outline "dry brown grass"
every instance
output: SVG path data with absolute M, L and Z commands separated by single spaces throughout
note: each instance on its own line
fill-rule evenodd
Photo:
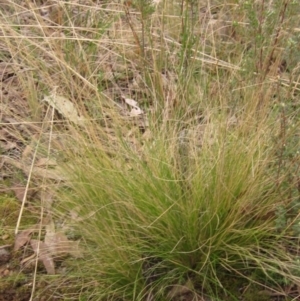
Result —
M 68 162 L 71 170 L 86 161 L 84 173 L 98 174 L 93 168 L 99 164 L 97 154 L 103 154 L 102 168 L 122 170 L 128 175 L 143 162 L 152 168 L 153 178 L 149 177 L 151 183 L 169 189 L 168 185 L 157 180 L 161 166 L 157 162 L 167 161 L 170 166 L 176 162 L 174 174 L 181 173 L 189 179 L 200 175 L 201 166 L 206 164 L 209 173 L 216 167 L 216 174 L 225 172 L 224 166 L 220 165 L 221 149 L 234 141 L 239 147 L 228 150 L 228 157 L 238 160 L 241 150 L 252 155 L 257 152 L 264 158 L 262 164 L 271 175 L 268 182 L 277 192 L 288 213 L 278 216 L 289 220 L 284 224 L 290 230 L 298 221 L 298 213 L 289 207 L 296 199 L 299 193 L 298 181 L 299 161 L 297 135 L 299 102 L 298 34 L 299 30 L 298 9 L 292 1 L 248 1 L 242 4 L 235 1 L 160 1 L 150 7 L 147 0 L 137 0 L 130 6 L 114 1 L 15 1 L 5 0 L 0 10 L 0 77 L 1 87 L 0 110 L 1 166 L 3 171 L 1 189 L 6 193 L 18 186 L 24 187 L 24 193 L 18 198 L 23 202 L 21 207 L 34 206 L 33 212 L 41 218 L 39 240 L 43 239 L 45 228 L 42 220 L 55 212 L 49 199 L 55 199 L 53 191 L 64 189 L 71 175 L 61 166 Z M 79 119 L 72 119 L 63 109 L 49 101 L 49 97 L 58 102 L 72 103 Z M 299 277 L 279 263 L 282 273 L 295 280 Z M 223 180 L 232 188 L 237 180 L 237 175 Z M 221 194 L 229 196 L 218 186 L 213 197 L 216 201 Z M 23 214 L 21 209 L 16 229 L 27 227 L 22 222 Z M 232 172 L 246 177 L 243 171 L 228 164 Z M 299 251 L 291 249 L 285 258 L 289 259 Z M 267 150 L 271 154 L 267 165 L 264 160 Z M 236 210 L 240 213 L 249 210 L 244 205 Z M 122 186 L 124 179 L 116 176 L 116 182 Z M 33 197 L 29 192 L 35 189 L 40 191 Z M 83 185 L 83 195 L 91 192 Z M 37 272 L 37 256 L 34 276 L 41 276 Z M 268 268 L 270 263 L 266 261 L 261 267 Z M 194 167 L 186 172 L 186 164 Z M 117 192 L 112 191 L 113 197 L 120 197 Z M 136 101 L 135 107 L 129 104 L 132 100 Z M 145 113 L 135 114 L 137 108 Z M 199 159 L 204 152 L 206 160 Z M 162 216 L 168 211 L 165 207 Z M 260 208 L 251 208 L 256 212 Z

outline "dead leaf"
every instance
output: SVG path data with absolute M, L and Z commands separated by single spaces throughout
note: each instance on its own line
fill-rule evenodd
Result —
M 49 105 L 55 109 L 63 116 L 70 121 L 76 124 L 81 126 L 84 125 L 84 119 L 78 112 L 76 108 L 72 102 L 66 98 L 62 96 L 57 95 L 54 91 L 51 95 L 47 96 L 44 97 L 43 101 L 48 103 Z
M 137 102 L 135 100 L 128 98 L 123 97 L 123 98 L 126 103 L 127 104 L 132 107 L 132 108 L 129 114 L 132 118 L 133 117 L 140 115 L 144 113 L 143 110 L 140 109 Z
M 133 107 L 137 107 L 138 105 L 138 104 L 135 100 L 127 98 L 124 98 L 124 101 L 129 105 Z
M 24 230 L 20 232 L 16 235 L 14 247 L 14 251 L 16 251 L 18 250 L 24 245 L 31 239 L 31 234 L 35 231 L 36 227 L 31 227 L 31 228 Z
M 130 112 L 130 116 L 133 117 L 138 116 L 144 113 L 139 107 L 134 107 L 136 108 L 132 108 Z
M 26 189 L 24 186 L 15 186 L 17 187 L 13 187 L 12 189 L 15 194 L 16 197 L 21 203 L 23 200 Z
M 65 234 L 61 233 L 62 232 L 57 232 L 51 239 L 51 244 L 48 240 L 47 244 L 48 246 L 52 245 L 50 249 L 52 253 L 53 251 L 53 255 L 63 255 L 68 254 L 72 255 L 76 257 L 75 254 L 78 254 L 78 242 L 76 241 L 69 241 Z
M 23 201 L 24 195 L 26 191 L 26 187 L 24 186 L 15 186 L 10 189 L 14 192 L 14 193 L 17 199 L 21 202 Z M 37 192 L 33 189 L 29 189 L 27 192 L 27 199 L 31 199 L 35 194 Z
M 38 258 L 38 260 L 42 261 L 43 264 L 46 269 L 47 273 L 52 275 L 55 274 L 55 268 L 54 261 L 48 249 L 48 246 L 43 242 L 36 240 L 30 240 L 30 244 L 31 244 L 33 250 Z
M 46 233 L 44 242 L 45 242 L 51 255 L 56 256 L 66 255 L 69 254 L 75 257 L 79 257 L 81 256 L 79 248 L 79 241 L 70 241 L 64 233 L 60 232 L 55 232 L 55 226 L 52 220 L 47 226 L 46 224 Z
M 67 237 L 64 233 L 55 231 L 55 225 L 49 214 L 44 220 L 43 223 L 46 229 L 46 233 L 44 242 L 35 239 L 31 239 L 31 234 L 38 229 L 37 227 L 38 225 L 30 228 L 21 232 L 16 236 L 14 250 L 16 251 L 29 241 L 32 248 L 39 261 L 41 261 L 46 269 L 48 274 L 55 274 L 55 266 L 53 257 L 58 256 L 65 255 L 69 254 L 77 258 L 82 256 L 79 247 L 79 241 L 69 241 Z M 33 258 L 31 256 L 22 261 L 23 264 Z

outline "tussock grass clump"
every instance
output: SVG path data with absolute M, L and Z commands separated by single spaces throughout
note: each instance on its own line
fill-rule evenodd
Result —
M 202 124 L 202 131 L 196 126 L 189 125 L 190 131 L 178 130 L 178 122 L 170 123 L 168 129 L 151 128 L 153 138 L 142 145 L 137 138 L 135 146 L 120 137 L 113 152 L 108 153 L 102 141 L 95 139 L 88 142 L 78 137 L 81 145 L 89 145 L 69 163 L 69 171 L 72 176 L 71 188 L 73 193 L 67 193 L 62 203 L 80 215 L 80 221 L 74 221 L 87 248 L 86 259 L 81 267 L 85 276 L 96 280 L 95 300 L 120 298 L 126 300 L 171 299 L 188 292 L 195 295 L 203 293 L 214 295 L 217 289 L 225 289 L 222 284 L 227 277 L 238 277 L 251 278 L 252 273 L 260 271 L 268 281 L 261 284 L 271 283 L 274 273 L 279 277 L 290 279 L 294 277 L 291 272 L 293 262 L 281 243 L 275 228 L 275 213 L 282 200 L 276 192 L 276 184 L 268 175 L 272 150 L 270 146 L 270 129 L 265 121 L 259 125 L 247 126 L 247 135 L 241 130 L 242 126 L 229 125 L 226 118 L 211 116 L 209 122 Z
M 61 296 L 66 300 L 205 300 L 237 300 L 252 284 L 261 293 L 288 295 L 292 287 L 299 284 L 297 236 L 299 187 L 299 155 L 296 129 L 299 124 L 298 79 L 298 8 L 293 1 L 146 1 L 86 1 L 11 2 L 1 10 L 1 64 L 5 63 L 2 82 L 6 97 L 1 98 L 1 108 L 8 124 L 15 109 L 11 110 L 11 99 L 22 99 L 25 109 L 13 122 L 27 125 L 32 136 L 22 129 L 13 137 L 21 137 L 23 151 L 20 166 L 28 165 L 32 147 L 41 148 L 34 153 L 28 180 L 40 184 L 43 190 L 55 190 L 57 203 L 48 205 L 41 203 L 41 217 L 54 217 L 57 227 L 71 239 L 80 240 L 83 251 L 83 259 L 62 261 L 69 276 L 58 277 L 59 283 L 50 278 L 47 288 L 54 297 Z M 34 159 L 56 158 L 56 164 L 45 163 L 50 170 L 36 169 Z M 41 280 L 35 294 L 43 294 Z M 11 87 L 17 87 L 15 94 L 9 92 Z

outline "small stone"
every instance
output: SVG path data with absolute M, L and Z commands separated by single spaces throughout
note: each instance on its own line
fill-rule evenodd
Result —
M 0 264 L 2 264 L 6 263 L 10 260 L 11 256 L 10 252 L 4 248 L 3 248 L 1 249 L 0 250 Z

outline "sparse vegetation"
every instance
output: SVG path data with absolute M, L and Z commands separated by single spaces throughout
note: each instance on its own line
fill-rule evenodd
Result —
M 0 261 L 3 298 L 15 300 L 185 300 L 285 300 L 298 300 L 300 295 L 299 248 L 300 164 L 298 79 L 299 9 L 297 1 L 234 1 L 143 0 L 123 1 L 12 1 L 8 0 L 1 8 L 0 75 L 2 89 L 0 134 L 1 160 L 1 208 L 7 203 L 14 204 L 1 232 Z M 22 287 L 25 299 L 19 295 Z M 17 234 L 13 242 L 14 229 Z

